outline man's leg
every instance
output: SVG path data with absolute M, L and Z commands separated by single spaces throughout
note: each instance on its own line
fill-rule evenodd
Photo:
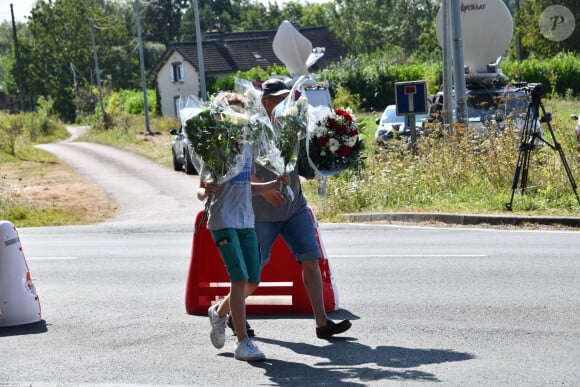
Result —
M 302 271 L 303 281 L 312 307 L 317 327 L 321 327 L 326 325 L 328 318 L 324 307 L 323 290 L 322 278 L 319 265 L 319 259 L 307 259 L 302 261 Z
M 304 210 L 287 221 L 281 231 L 282 237 L 285 241 L 302 266 L 302 270 L 303 282 L 307 292 L 313 311 L 316 323 L 316 329 L 317 337 L 327 339 L 336 334 L 342 333 L 350 328 L 351 324 L 349 320 L 344 320 L 339 323 L 335 323 L 328 318 L 324 306 L 323 283 L 319 264 L 319 260 L 323 258 L 319 247 L 313 222 L 308 209 Z

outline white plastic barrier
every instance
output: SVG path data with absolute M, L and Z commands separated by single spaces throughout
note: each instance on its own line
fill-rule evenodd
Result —
M 0 221 L 0 327 L 20 325 L 32 323 L 40 321 L 41 317 L 41 311 L 39 299 L 32 281 L 17 231 L 13 224 L 8 221 Z

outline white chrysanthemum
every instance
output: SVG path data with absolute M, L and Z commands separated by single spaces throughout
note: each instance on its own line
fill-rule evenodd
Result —
M 234 111 L 230 112 L 224 112 L 221 114 L 221 118 L 223 121 L 232 123 L 233 125 L 240 126 L 248 124 L 248 119 L 246 115 L 241 113 L 233 112 Z
M 285 116 L 295 117 L 299 115 L 298 114 L 299 112 L 297 107 L 295 106 L 291 106 L 287 108 L 286 108 L 283 114 Z
M 324 136 L 326 133 L 326 127 L 320 125 L 316 127 L 315 126 L 314 132 L 313 130 L 315 136 L 318 138 Z
M 352 148 L 356 144 L 358 140 L 358 136 L 351 136 L 353 137 L 349 137 L 347 141 L 347 145 Z
M 328 145 L 329 150 L 334 153 L 335 152 L 339 149 L 340 144 L 339 141 L 334 138 L 331 138 L 328 142 L 327 147 Z
M 300 96 L 296 102 L 296 105 L 303 108 L 306 108 L 308 104 L 308 101 L 306 97 L 302 96 Z

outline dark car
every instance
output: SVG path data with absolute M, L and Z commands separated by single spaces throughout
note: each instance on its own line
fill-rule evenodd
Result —
M 529 95 L 524 88 L 510 87 L 502 87 L 498 88 L 479 88 L 467 89 L 466 97 L 468 121 L 468 126 L 474 129 L 482 135 L 490 134 L 491 129 L 503 131 L 507 125 L 511 125 L 516 128 L 520 129 L 523 127 L 529 101 Z M 430 121 L 441 121 L 441 111 L 443 103 L 443 93 L 439 92 L 433 97 L 431 108 Z
M 191 154 L 190 145 L 186 135 L 181 126 L 180 129 L 172 129 L 170 132 L 174 137 L 172 141 L 172 156 L 173 166 L 175 171 L 180 171 L 185 170 L 186 173 L 190 175 L 194 175 L 198 173 L 198 172 L 193 163 Z

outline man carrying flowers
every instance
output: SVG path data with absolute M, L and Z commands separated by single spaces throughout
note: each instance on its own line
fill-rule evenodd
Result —
M 290 177 L 289 186 L 294 194 L 294 200 L 288 200 L 286 196 L 279 192 L 269 191 L 253 197 L 253 205 L 255 213 L 255 227 L 264 266 L 269 260 L 272 246 L 278 235 L 282 237 L 302 267 L 303 279 L 313 311 L 316 322 L 316 334 L 318 338 L 329 339 L 334 335 L 347 331 L 351 326 L 351 322 L 347 320 L 336 323 L 329 319 L 324 308 L 323 285 L 319 262 L 322 257 L 316 238 L 314 226 L 307 207 L 307 201 L 303 194 L 297 169 L 296 167 L 289 173 Z M 283 81 L 278 79 L 271 79 L 263 83 L 263 94 L 261 100 L 268 115 L 273 122 L 284 116 L 274 114 L 275 109 L 285 106 L 282 102 L 286 99 L 298 101 L 299 96 L 291 95 L 291 91 Z M 269 181 L 276 177 L 276 173 L 262 165 L 255 163 L 255 174 L 252 178 L 255 182 Z M 286 126 L 282 125 L 277 130 L 284 131 Z

